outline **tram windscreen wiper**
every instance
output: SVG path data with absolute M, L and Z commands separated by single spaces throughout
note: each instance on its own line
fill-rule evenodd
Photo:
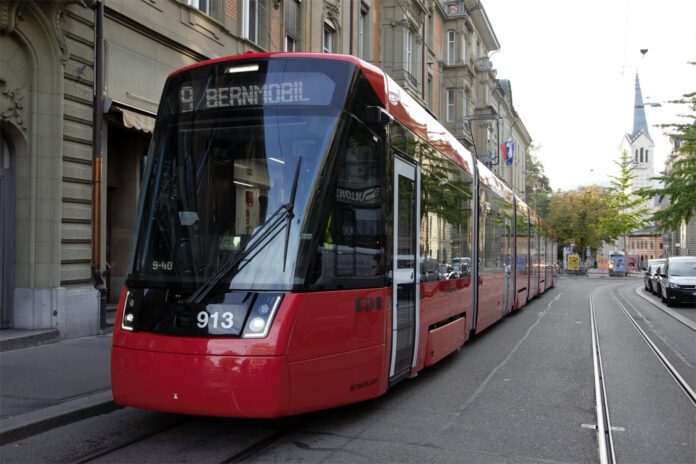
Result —
M 243 250 L 232 256 L 224 262 L 218 271 L 209 278 L 192 294 L 187 298 L 186 303 L 191 304 L 200 304 L 212 290 L 227 276 L 237 274 L 262 250 L 264 245 L 269 243 L 286 227 L 286 232 L 284 254 L 284 269 L 289 239 L 289 230 L 291 221 L 294 216 L 294 203 L 300 169 L 299 162 L 293 182 L 292 190 L 289 202 L 282 205 L 258 228 L 253 232 Z

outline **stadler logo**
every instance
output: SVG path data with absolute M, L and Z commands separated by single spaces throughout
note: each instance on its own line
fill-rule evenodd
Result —
M 379 200 L 380 190 L 379 188 L 372 188 L 361 191 L 357 191 L 337 188 L 337 200 L 342 201 L 352 202 L 359 203 L 373 203 L 378 200 Z

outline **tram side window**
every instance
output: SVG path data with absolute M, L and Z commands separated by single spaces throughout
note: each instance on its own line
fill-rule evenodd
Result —
M 528 254 L 529 249 L 528 228 L 528 215 L 523 211 L 518 213 L 517 217 L 516 230 L 517 237 L 516 238 L 517 246 L 516 269 L 519 271 L 525 271 L 529 269 Z
M 537 223 L 531 221 L 530 228 L 530 251 L 531 267 L 533 270 L 539 268 L 539 247 L 538 249 L 539 241 L 539 227 Z
M 481 186 L 480 195 L 480 245 L 480 265 L 482 273 L 499 272 L 505 269 L 511 262 L 511 218 L 509 205 L 485 186 Z
M 421 267 L 421 281 L 427 281 L 467 277 L 471 271 L 471 248 L 472 204 L 473 178 L 431 148 L 426 146 L 422 152 L 420 243 Z
M 384 166 L 379 143 L 365 126 L 353 119 L 348 135 L 337 156 L 334 178 L 326 196 L 319 228 L 320 237 L 319 248 L 310 270 L 309 285 L 316 289 L 337 289 L 384 286 L 386 224 L 383 188 Z

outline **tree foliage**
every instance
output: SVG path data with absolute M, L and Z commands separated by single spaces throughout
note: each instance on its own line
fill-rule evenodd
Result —
M 549 179 L 545 174 L 543 165 L 536 155 L 537 147 L 531 144 L 527 147 L 526 158 L 526 187 L 527 203 L 543 218 L 548 215 L 552 192 Z
M 659 197 L 660 201 L 665 197 L 669 197 L 670 205 L 664 209 L 655 212 L 651 218 L 662 230 L 673 230 L 678 228 L 682 222 L 689 222 L 696 214 L 696 91 L 689 94 L 685 94 L 683 98 L 672 103 L 688 104 L 692 114 L 682 116 L 689 119 L 686 123 L 678 124 L 669 124 L 661 127 L 670 129 L 670 136 L 675 140 L 677 148 L 671 158 L 671 164 L 662 176 L 652 178 L 660 183 L 660 187 L 643 188 L 638 193 L 644 198 Z
M 648 217 L 650 209 L 645 206 L 647 199 L 632 192 L 633 180 L 637 177 L 633 172 L 633 164 L 626 150 L 621 153 L 620 161 L 615 163 L 619 168 L 619 176 L 610 176 L 610 186 L 607 190 L 606 203 L 612 214 L 602 220 L 601 225 L 603 229 L 602 234 L 612 239 L 616 239 L 629 233 L 640 229 L 649 222 Z
M 550 198 L 549 212 L 546 221 L 556 233 L 559 243 L 567 245 L 574 241 L 577 249 L 585 251 L 587 247 L 596 250 L 602 245 L 602 241 L 610 240 L 601 224 L 605 222 L 616 213 L 608 206 L 605 200 L 606 193 L 605 189 L 597 186 L 589 186 L 566 192 L 557 192 Z

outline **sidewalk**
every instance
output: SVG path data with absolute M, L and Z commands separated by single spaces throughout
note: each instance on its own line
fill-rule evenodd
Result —
M 110 364 L 111 334 L 55 341 L 50 341 L 57 334 L 25 331 L 0 331 L 1 346 L 3 350 L 0 354 L 0 445 L 68 423 L 114 409 L 110 387 Z M 17 349 L 15 343 L 27 343 L 27 339 L 36 345 Z

